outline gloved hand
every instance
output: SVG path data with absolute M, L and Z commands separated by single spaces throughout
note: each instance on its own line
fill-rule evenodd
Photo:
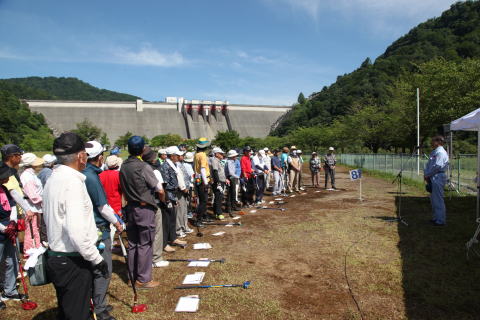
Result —
M 220 184 L 219 186 L 218 184 L 217 189 L 219 192 L 223 193 L 223 191 L 224 191 L 222 186 Z
M 104 259 L 101 262 L 94 266 L 94 270 L 98 270 L 104 277 L 107 277 L 108 273 L 108 266 Z
M 6 228 L 4 232 L 10 241 L 14 242 L 17 234 L 17 226 L 15 221 L 10 221 Z

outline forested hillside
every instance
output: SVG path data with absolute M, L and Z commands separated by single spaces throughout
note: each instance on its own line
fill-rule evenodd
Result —
M 135 96 L 104 89 L 100 89 L 76 78 L 40 77 L 29 77 L 23 78 L 0 79 L 0 90 L 7 90 L 22 99 L 42 99 L 65 100 L 102 101 L 134 101 L 139 98 Z
M 435 132 L 438 127 L 471 110 L 480 107 L 480 100 L 477 92 L 480 88 L 478 76 L 480 70 L 478 58 L 480 58 L 480 1 L 468 1 L 455 4 L 438 18 L 431 19 L 414 28 L 387 48 L 385 52 L 373 62 L 367 58 L 358 69 L 349 74 L 338 77 L 336 82 L 318 92 L 313 93 L 306 99 L 301 95 L 297 104 L 279 123 L 271 134 L 279 136 L 298 134 L 299 126 L 315 129 L 315 134 L 326 140 L 325 144 L 334 143 L 358 150 L 365 148 L 375 152 L 381 149 L 409 148 L 415 146 L 415 90 L 417 86 L 421 89 L 422 108 L 424 112 L 422 116 L 422 139 Z

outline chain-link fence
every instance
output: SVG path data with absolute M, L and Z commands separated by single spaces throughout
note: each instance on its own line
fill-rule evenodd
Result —
M 337 160 L 341 163 L 352 167 L 361 168 L 382 172 L 390 173 L 395 175 L 403 169 L 403 177 L 414 180 L 423 180 L 423 170 L 428 160 L 426 155 L 422 156 L 419 161 L 420 172 L 417 175 L 417 155 L 412 156 L 408 154 L 341 154 L 337 156 Z M 449 170 L 447 174 L 449 179 L 449 187 L 453 188 L 458 191 L 467 193 L 472 192 L 476 192 L 475 179 L 476 178 L 477 156 L 470 154 L 461 154 L 450 159 L 450 163 Z

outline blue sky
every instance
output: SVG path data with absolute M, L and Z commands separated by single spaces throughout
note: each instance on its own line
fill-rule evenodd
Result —
M 306 96 L 334 82 L 337 76 L 355 70 L 366 57 L 377 58 L 390 43 L 426 19 L 438 16 L 456 1 L 446 0 L 178 0 L 173 1 L 159 0 L 128 1 L 114 0 L 95 1 L 91 0 L 74 1 L 50 0 L 33 1 L 21 0 L 0 0 L 0 78 L 35 76 L 55 76 L 76 77 L 98 87 L 137 95 L 151 101 L 163 100 L 167 96 L 181 96 L 189 99 L 228 100 L 232 103 L 251 103 L 288 105 L 294 102 L 301 90 Z

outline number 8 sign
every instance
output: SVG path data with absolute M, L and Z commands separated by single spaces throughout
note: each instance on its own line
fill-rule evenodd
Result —
M 356 170 L 351 170 L 349 171 L 350 175 L 350 179 L 353 181 L 357 180 L 362 178 L 362 173 L 361 169 L 354 169 Z

